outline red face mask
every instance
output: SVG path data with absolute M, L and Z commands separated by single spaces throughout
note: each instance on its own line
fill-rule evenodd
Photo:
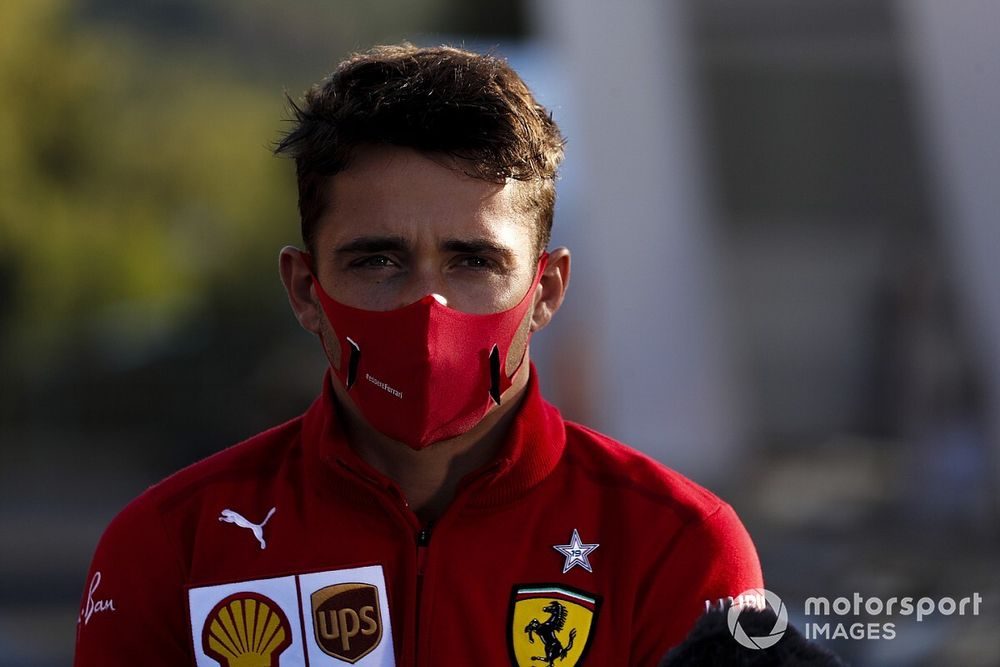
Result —
M 513 384 L 505 369 L 513 339 L 527 312 L 549 256 L 543 254 L 531 287 L 518 304 L 507 310 L 490 314 L 468 314 L 446 307 L 430 294 L 406 306 L 391 311 L 374 311 L 355 308 L 339 303 L 326 294 L 317 279 L 312 278 L 323 308 L 340 342 L 341 355 L 339 369 L 333 370 L 368 423 L 378 431 L 417 450 L 467 432 L 482 420 L 492 405 L 499 405 L 502 393 Z M 523 363 L 523 351 L 516 368 Z

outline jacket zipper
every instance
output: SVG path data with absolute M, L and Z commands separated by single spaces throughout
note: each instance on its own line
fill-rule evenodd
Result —
M 422 592 L 427 559 L 427 555 L 431 532 L 429 525 L 422 528 L 418 533 L 416 537 L 417 551 L 417 560 L 415 609 L 414 648 L 414 665 L 419 665 L 419 661 L 418 657 L 420 650 L 420 646 L 419 642 L 420 638 L 421 616 Z
M 426 565 L 427 551 L 429 544 L 431 533 L 429 525 L 420 530 L 417 536 L 418 560 L 418 573 L 417 571 L 418 580 L 422 579 Z
M 419 641 L 421 622 L 422 591 L 430 541 L 432 523 L 420 528 L 415 536 L 417 563 L 415 590 L 415 602 L 413 660 L 414 666 L 419 665 Z M 506 459 L 494 463 L 473 478 L 464 480 L 457 488 L 451 506 L 456 506 L 459 499 L 467 494 L 469 489 L 488 475 L 504 470 L 510 465 L 510 461 Z M 404 496 L 394 487 L 395 505 L 404 520 L 410 525 L 414 525 L 416 518 Z M 373 486 L 384 491 L 385 487 L 379 481 L 364 473 L 354 469 L 341 459 L 337 462 L 344 468 L 366 481 Z
M 361 471 L 354 468 L 342 459 L 337 459 L 338 463 L 351 474 L 359 478 L 372 487 L 377 490 L 379 497 L 391 496 L 392 500 L 391 504 L 405 523 L 412 528 L 419 527 L 419 522 L 411 509 L 407 500 L 396 487 L 388 487 L 375 478 Z M 415 608 L 413 638 L 413 665 L 417 665 L 418 642 L 420 622 L 420 608 L 423 579 L 427 555 L 427 547 L 430 537 L 430 526 L 420 527 L 417 532 L 415 541 L 417 548 L 417 563 L 415 593 Z M 408 643 L 404 640 L 404 646 Z

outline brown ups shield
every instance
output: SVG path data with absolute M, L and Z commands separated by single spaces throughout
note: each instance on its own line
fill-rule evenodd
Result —
M 323 652 L 336 658 L 353 664 L 374 650 L 380 643 L 382 636 L 382 624 L 377 586 L 364 583 L 343 583 L 325 587 L 312 593 L 311 602 L 316 642 Z

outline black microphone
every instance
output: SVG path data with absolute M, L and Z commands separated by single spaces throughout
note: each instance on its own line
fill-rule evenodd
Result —
M 659 663 L 659 667 L 729 666 L 738 667 L 847 667 L 847 663 L 825 648 L 809 641 L 795 628 L 789 624 L 779 641 L 769 648 L 757 649 L 747 648 L 736 641 L 728 625 L 728 609 L 712 608 L 699 619 L 683 642 L 669 651 Z M 738 622 L 748 636 L 765 636 L 770 634 L 777 620 L 776 614 L 769 608 L 763 610 L 747 608 L 740 611 Z

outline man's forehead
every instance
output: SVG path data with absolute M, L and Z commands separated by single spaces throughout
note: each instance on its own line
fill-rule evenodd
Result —
M 451 155 L 426 152 L 407 147 L 387 145 L 365 145 L 354 149 L 345 168 L 334 175 L 327 184 L 335 190 L 358 185 L 368 190 L 376 189 L 385 195 L 408 190 L 407 186 L 415 182 L 432 185 L 444 182 L 450 187 L 462 189 L 462 199 L 502 202 L 506 204 L 518 198 L 522 182 L 512 178 L 495 180 L 476 177 L 475 165 Z
M 516 252 L 523 246 L 533 246 L 534 222 L 522 204 L 518 182 L 495 183 L 471 177 L 433 159 L 410 149 L 382 148 L 364 152 L 348 169 L 331 177 L 328 187 L 328 203 L 319 225 L 319 235 L 325 243 L 337 246 L 354 243 L 360 239 L 380 239 L 383 244 L 393 239 L 399 247 L 474 245 L 503 247 Z

